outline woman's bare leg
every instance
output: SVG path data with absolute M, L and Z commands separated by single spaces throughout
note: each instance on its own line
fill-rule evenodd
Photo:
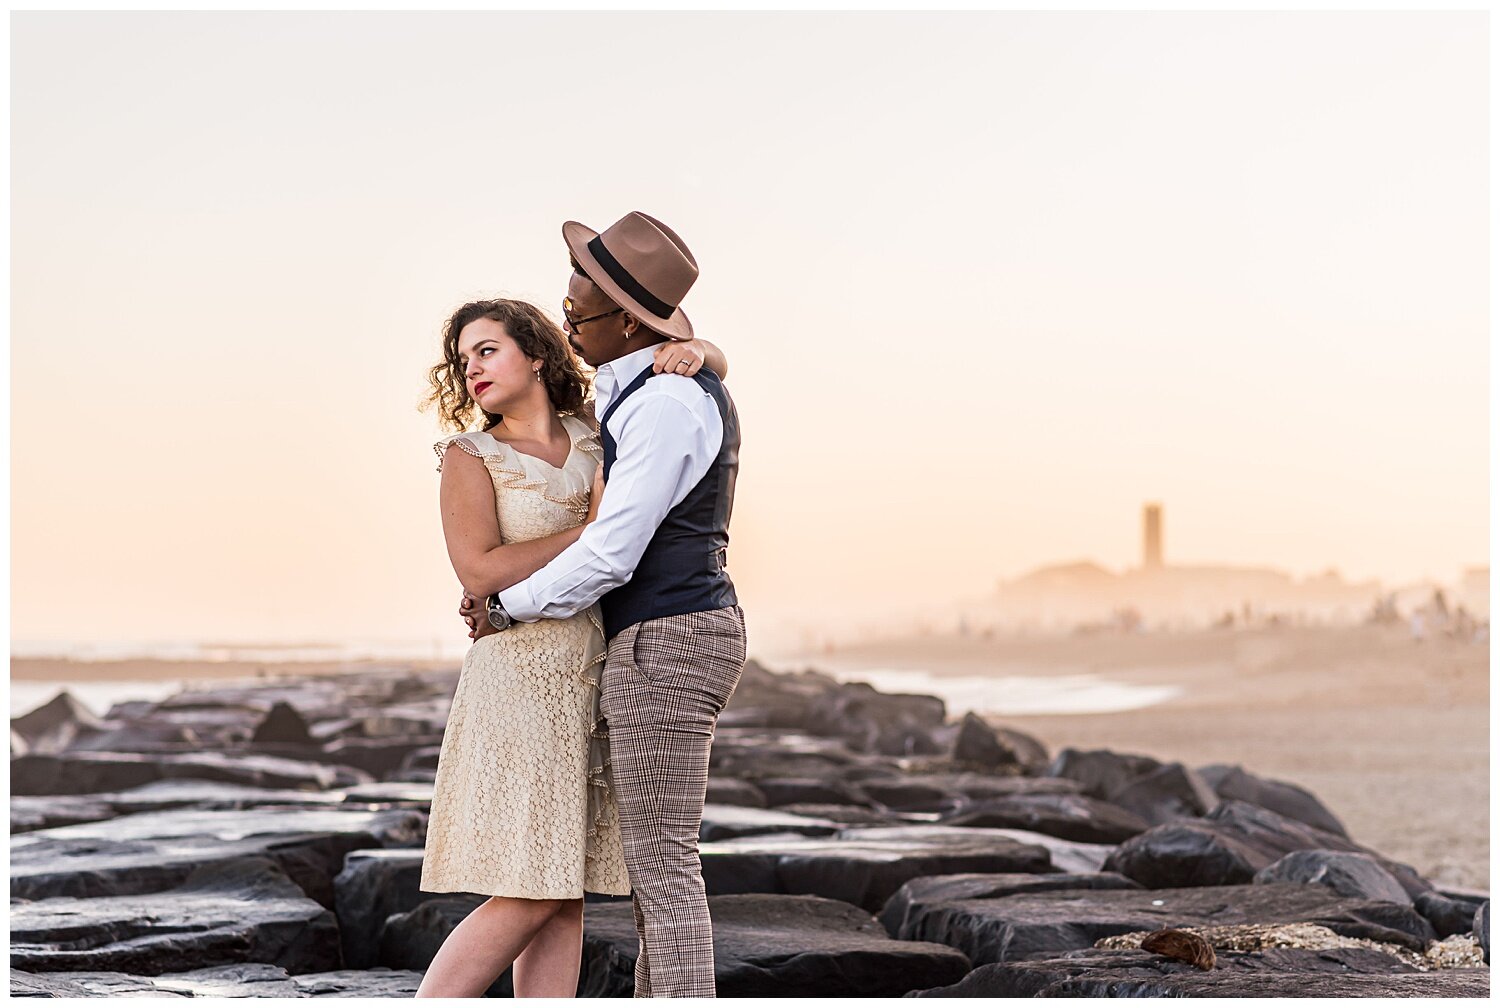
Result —
M 417 992 L 416 997 L 479 997 L 507 968 L 555 913 L 561 901 L 494 896 L 471 912 L 446 938 L 427 970 Z
M 554 913 L 538 931 L 514 962 L 513 979 L 516 997 L 544 997 L 573 998 L 577 995 L 581 957 L 584 900 L 580 899 L 562 901 Z

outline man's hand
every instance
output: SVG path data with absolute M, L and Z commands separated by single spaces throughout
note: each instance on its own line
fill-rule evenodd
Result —
M 659 345 L 654 352 L 653 372 L 658 374 L 671 372 L 690 378 L 702 368 L 706 355 L 702 341 L 695 339 L 688 341 L 677 341 L 669 340 Z
M 489 622 L 488 617 L 484 610 L 483 601 L 465 590 L 461 601 L 459 613 L 469 627 L 468 637 L 476 640 L 485 635 L 498 632 Z

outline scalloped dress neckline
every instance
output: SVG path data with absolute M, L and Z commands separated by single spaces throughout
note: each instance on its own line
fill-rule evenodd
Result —
M 515 454 L 538 462 L 555 471 L 561 472 L 566 469 L 580 448 L 578 442 L 580 437 L 568 424 L 570 414 L 558 413 L 558 419 L 563 424 L 565 431 L 569 436 L 569 450 L 561 465 L 554 465 L 541 457 L 521 451 L 514 446 L 495 437 L 487 431 L 481 431 L 473 432 L 488 438 L 498 446 L 508 449 Z

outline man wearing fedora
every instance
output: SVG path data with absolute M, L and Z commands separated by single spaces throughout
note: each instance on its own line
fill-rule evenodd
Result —
M 653 372 L 653 349 L 664 340 L 691 340 L 694 329 L 679 305 L 698 275 L 697 263 L 681 239 L 661 221 L 634 211 L 600 234 L 574 221 L 562 226 L 574 267 L 563 308 L 571 344 L 596 371 L 595 388 L 607 489 L 596 519 L 573 544 L 537 573 L 485 601 L 490 623 L 501 630 L 512 622 L 568 617 L 599 601 L 609 644 L 600 704 L 609 728 L 611 768 L 639 938 L 635 993 L 639 997 L 715 996 L 712 931 L 697 849 L 714 727 L 742 672 L 747 651 L 743 615 L 725 565 L 740 440 L 736 408 L 718 377 L 706 367 L 692 376 Z

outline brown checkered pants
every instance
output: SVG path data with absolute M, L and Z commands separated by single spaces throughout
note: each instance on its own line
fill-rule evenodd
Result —
M 746 655 L 743 612 L 737 607 L 654 619 L 624 629 L 610 642 L 602 686 L 601 709 L 608 723 L 612 776 L 639 937 L 635 997 L 714 997 L 715 990 L 712 930 L 697 849 L 707 783 L 709 757 L 715 722 L 740 678 Z

